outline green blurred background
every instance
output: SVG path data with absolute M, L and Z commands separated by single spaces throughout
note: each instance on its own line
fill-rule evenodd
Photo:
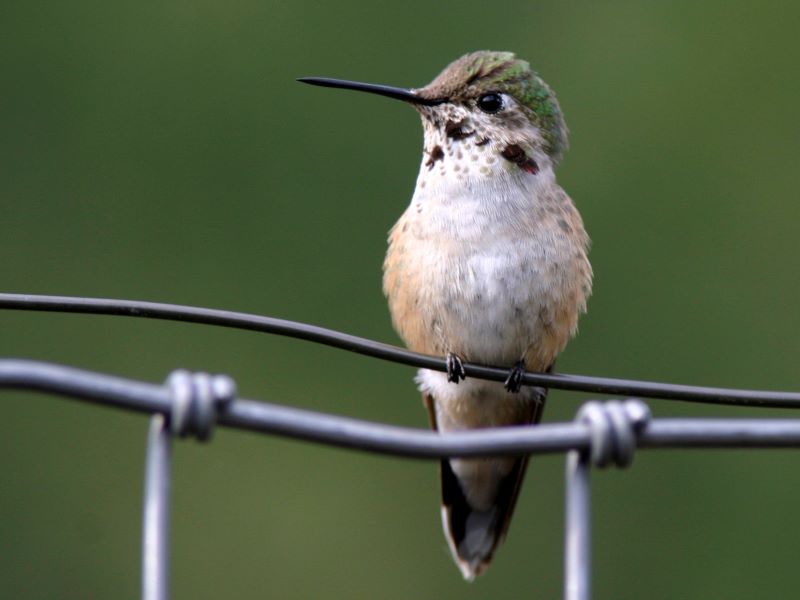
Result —
M 3 291 L 142 299 L 231 309 L 296 319 L 396 344 L 379 284 L 386 232 L 410 200 L 419 160 L 421 132 L 415 112 L 385 99 L 300 86 L 295 76 L 324 75 L 411 86 L 423 85 L 456 56 L 474 49 L 509 49 L 528 59 L 557 92 L 573 136 L 558 178 L 577 202 L 592 237 L 596 287 L 579 335 L 558 363 L 562 372 L 771 389 L 799 389 L 798 250 L 800 129 L 797 125 L 800 6 L 797 2 L 430 3 L 207 1 L 11 2 L 0 7 L 0 232 L 0 287 Z M 440 528 L 436 464 L 373 456 L 219 429 L 211 445 L 182 442 L 174 450 L 172 586 L 175 598 L 557 598 L 562 590 L 563 457 L 536 458 L 532 463 L 511 532 L 487 576 L 468 586 L 452 564 Z M 597 599 L 786 597 L 800 582 L 796 556 L 800 534 L 798 454 L 785 451 L 650 451 L 638 453 L 633 469 L 594 474 L 594 588 Z M 0 433 L 0 596 L 4 598 L 130 598 L 138 596 L 140 519 L 146 418 L 33 394 L 3 393 Z M 93 316 L 0 312 L 0 355 L 47 360 L 157 382 L 176 366 L 229 373 L 248 397 L 416 427 L 427 425 L 409 368 L 293 340 L 195 325 Z M 654 415 L 775 416 L 782 413 L 652 401 Z M 546 421 L 570 420 L 584 396 L 554 391 Z

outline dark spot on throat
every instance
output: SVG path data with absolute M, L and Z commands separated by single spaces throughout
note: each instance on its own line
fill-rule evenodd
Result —
M 524 150 L 517 144 L 508 144 L 501 153 L 501 154 L 505 159 L 517 165 L 525 171 L 531 174 L 536 174 L 539 170 L 538 164 L 526 154 Z
M 431 170 L 436 162 L 444 158 L 444 153 L 442 149 L 438 144 L 429 152 L 429 157 L 425 164 L 430 170 Z
M 476 146 L 482 146 L 490 142 L 490 138 L 486 137 L 475 143 Z
M 432 114 L 426 117 L 431 125 L 436 129 L 439 129 L 441 126 L 441 121 L 436 115 Z
M 463 119 L 458 121 L 448 120 L 445 126 L 445 133 L 447 137 L 456 140 L 462 140 L 470 136 L 474 135 L 475 131 L 466 131 L 463 129 L 464 121 Z

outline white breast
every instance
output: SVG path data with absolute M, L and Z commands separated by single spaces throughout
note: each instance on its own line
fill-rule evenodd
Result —
M 518 175 L 501 163 L 497 177 L 457 177 L 436 171 L 422 172 L 411 204 L 404 216 L 414 243 L 406 245 L 407 262 L 416 265 L 422 290 L 421 309 L 429 315 L 430 324 L 446 350 L 458 353 L 468 360 L 494 364 L 514 364 L 539 335 L 544 313 L 562 299 L 562 263 L 575 254 L 563 248 L 570 243 L 547 215 L 546 205 L 556 184 L 551 171 L 533 176 L 520 171 Z

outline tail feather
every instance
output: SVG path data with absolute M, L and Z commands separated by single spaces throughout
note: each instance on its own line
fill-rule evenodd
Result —
M 486 510 L 475 509 L 466 497 L 449 460 L 441 460 L 442 506 L 442 520 L 447 539 L 454 559 L 465 579 L 471 581 L 487 569 L 495 550 L 506 534 L 527 465 L 527 458 L 514 460 L 512 470 L 500 481 L 494 503 Z
M 455 459 L 459 466 L 455 470 L 451 459 L 443 459 L 440 463 L 443 527 L 453 558 L 466 580 L 471 581 L 486 571 L 497 547 L 506 535 L 528 464 L 528 456 L 516 459 Z M 472 468 L 479 469 L 481 464 L 505 460 L 512 463 L 505 473 L 495 484 L 495 493 L 490 503 L 477 506 L 475 499 L 471 502 L 462 483 L 463 472 Z M 527 423 L 536 424 L 541 418 L 547 393 L 546 389 L 536 388 L 540 400 L 533 403 Z M 424 401 L 429 413 L 431 427 L 438 430 L 433 396 L 424 393 Z

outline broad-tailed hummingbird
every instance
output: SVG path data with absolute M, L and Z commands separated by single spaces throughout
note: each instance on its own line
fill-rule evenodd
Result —
M 567 129 L 554 93 L 529 65 L 508 52 L 478 51 L 455 60 L 424 88 L 411 89 L 324 78 L 302 78 L 305 83 L 374 93 L 406 101 L 420 114 L 424 131 L 424 150 L 411 203 L 391 230 L 382 281 L 395 329 L 412 351 L 447 357 L 447 373 L 422 368 L 416 377 L 433 429 L 442 432 L 513 425 L 534 425 L 541 419 L 546 395 L 545 389 L 520 386 L 523 371 L 547 372 L 574 333 L 591 291 L 592 271 L 587 255 L 589 241 L 574 203 L 556 181 L 554 170 L 567 146 Z M 506 534 L 528 461 L 525 456 L 441 460 L 442 521 L 451 552 L 465 579 L 471 580 L 486 570 L 499 542 Z M 504 384 L 465 377 L 462 361 L 511 368 Z

